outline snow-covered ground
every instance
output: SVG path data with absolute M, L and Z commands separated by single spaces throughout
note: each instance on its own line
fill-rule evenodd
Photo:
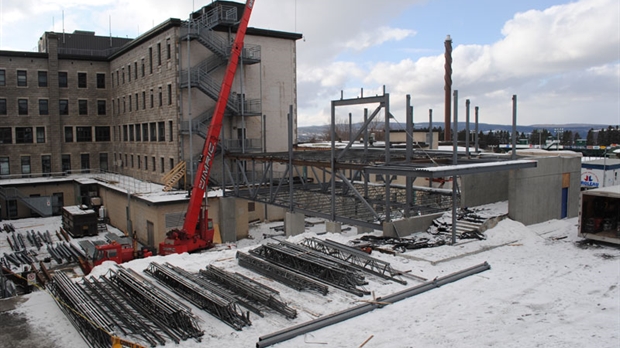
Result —
M 506 218 L 485 232 L 487 239 L 461 241 L 457 245 L 414 250 L 395 256 L 374 252 L 373 256 L 391 263 L 393 268 L 430 280 L 485 262 L 490 263 L 491 269 L 332 326 L 281 343 L 273 347 L 358 347 L 367 340 L 366 347 L 620 347 L 620 250 L 613 246 L 603 246 L 583 241 L 577 237 L 577 218 L 550 221 L 529 227 Z M 279 291 L 282 299 L 298 310 L 298 317 L 292 321 L 272 312 L 263 318 L 252 316 L 252 326 L 236 331 L 203 311 L 191 306 L 205 334 L 200 342 L 189 340 L 176 345 L 170 341 L 165 347 L 189 348 L 210 346 L 219 347 L 250 347 L 255 345 L 259 337 L 322 316 L 358 305 L 372 299 L 372 296 L 359 297 L 334 288 L 325 296 L 311 292 L 298 292 L 238 266 L 235 256 L 237 250 L 247 251 L 260 243 L 274 242 L 272 238 L 264 239 L 262 235 L 277 233 L 271 228 L 282 223 L 256 224 L 251 229 L 252 238 L 199 254 L 185 254 L 136 260 L 123 265 L 140 272 L 152 261 L 161 263 L 168 262 L 194 273 L 210 264 L 246 275 Z M 26 316 L 33 329 L 44 333 L 56 347 L 85 347 L 85 344 L 47 292 L 40 291 L 24 296 L 27 300 L 12 312 Z M 407 286 L 368 275 L 369 284 L 366 288 L 380 297 L 423 283 L 410 277 Z M 352 229 L 341 234 L 325 234 L 324 224 L 318 223 L 302 235 L 293 237 L 288 241 L 297 242 L 306 237 L 329 238 L 343 243 L 358 237 Z M 42 223 L 38 218 L 11 221 L 20 230 Z M 105 264 L 92 271 L 95 276 L 104 274 L 115 265 Z M 505 210 L 505 202 L 485 208 L 493 212 Z M 45 221 L 45 229 L 51 229 L 61 222 Z

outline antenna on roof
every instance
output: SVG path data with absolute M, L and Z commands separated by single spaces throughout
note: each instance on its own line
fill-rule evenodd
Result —
M 65 37 L 64 22 L 64 8 L 62 11 L 62 23 L 63 39 L 63 45 L 65 42 Z
M 111 15 L 109 15 L 109 33 L 110 47 L 112 47 L 112 42 L 111 25 Z

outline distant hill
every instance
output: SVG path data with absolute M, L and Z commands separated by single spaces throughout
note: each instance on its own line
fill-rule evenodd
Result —
M 523 126 L 517 124 L 517 132 L 528 134 L 536 129 L 540 130 L 545 129 L 555 135 L 555 129 L 561 128 L 565 131 L 571 131 L 578 134 L 584 139 L 590 129 L 598 130 L 606 128 L 610 125 L 594 124 L 580 124 L 574 123 L 572 124 L 539 124 Z M 329 131 L 329 125 L 314 126 L 298 127 L 298 140 L 303 142 L 308 141 L 314 137 L 321 137 Z M 490 131 L 496 132 L 499 131 L 512 131 L 512 125 L 507 125 L 483 123 L 479 123 L 479 131 L 486 133 Z M 421 129 L 428 128 L 428 122 L 420 122 L 414 124 L 414 129 Z M 405 129 L 406 124 L 393 122 L 390 125 L 392 129 Z M 459 122 L 459 130 L 463 130 L 466 126 L 465 122 Z M 444 123 L 434 122 L 433 127 L 443 127 Z M 355 123 L 352 128 L 357 129 L 362 125 L 362 123 Z M 470 121 L 470 129 L 473 133 L 475 124 Z M 378 126 L 382 129 L 383 123 Z

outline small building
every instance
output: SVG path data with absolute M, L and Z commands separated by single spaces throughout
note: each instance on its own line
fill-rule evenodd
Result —
M 581 166 L 581 189 L 593 189 L 620 185 L 620 178 L 617 176 L 620 171 L 620 159 L 606 158 L 583 162 Z
M 98 234 L 97 223 L 98 219 L 97 214 L 93 209 L 89 209 L 83 206 L 65 206 L 62 210 L 62 223 L 63 229 L 69 233 L 72 237 L 77 238 L 88 236 L 93 236 Z

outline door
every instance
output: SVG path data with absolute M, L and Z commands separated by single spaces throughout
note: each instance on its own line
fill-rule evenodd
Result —
M 150 221 L 147 220 L 147 243 L 149 247 L 154 247 L 154 224 Z

